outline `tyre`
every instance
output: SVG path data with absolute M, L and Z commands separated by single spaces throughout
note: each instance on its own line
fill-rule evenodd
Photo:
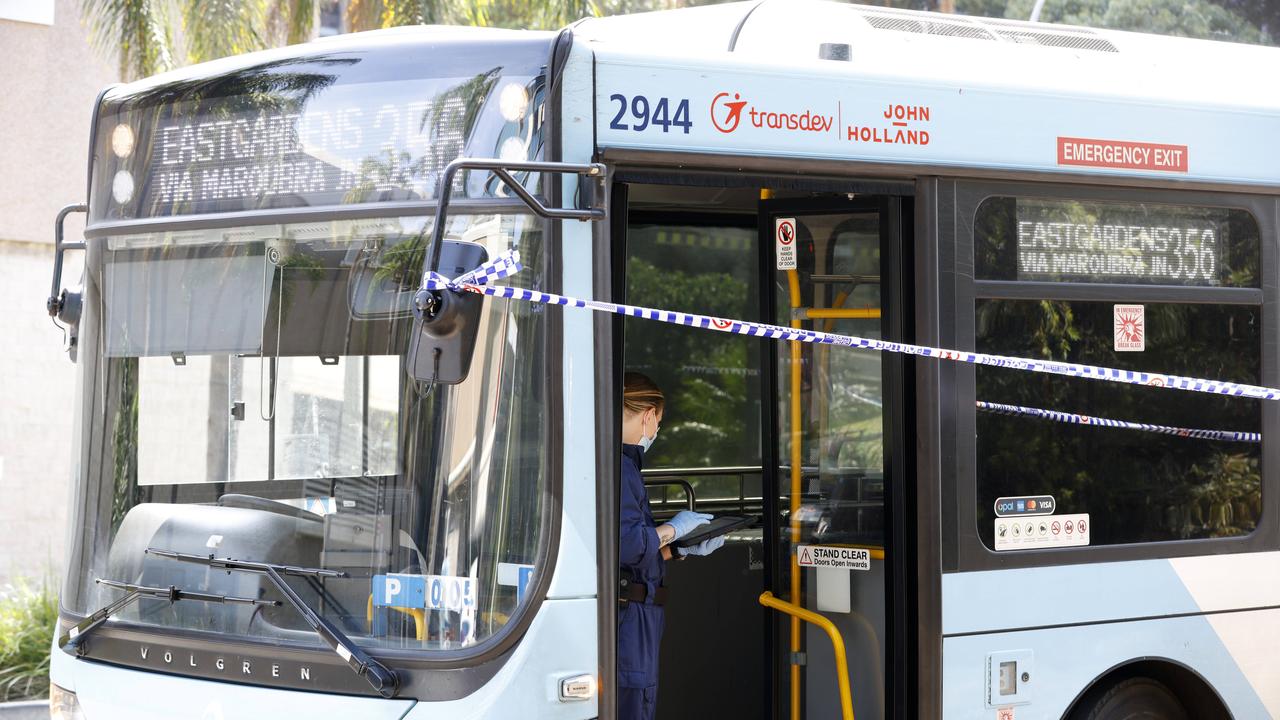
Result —
M 1146 677 L 1138 677 L 1124 680 L 1104 690 L 1096 689 L 1088 692 L 1071 716 L 1071 720 L 1191 720 L 1187 710 L 1172 691 L 1161 682 Z

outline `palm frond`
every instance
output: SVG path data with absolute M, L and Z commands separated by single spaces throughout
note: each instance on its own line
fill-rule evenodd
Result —
M 538 11 L 538 17 L 544 29 L 556 29 L 564 26 L 586 17 L 598 17 L 603 13 L 601 5 L 595 0 L 536 0 L 532 4 L 536 6 Z
M 82 0 L 81 13 L 88 26 L 93 44 L 98 51 L 117 61 L 121 77 L 127 79 L 142 77 L 171 69 L 174 65 L 171 25 L 167 2 L 163 0 Z
M 348 31 L 357 32 L 380 28 L 383 9 L 383 3 L 379 0 L 349 0 L 347 7 L 345 20 Z
M 380 27 L 392 27 L 408 25 L 433 24 L 444 24 L 453 22 L 460 13 L 450 0 L 383 0 L 383 9 L 380 21 Z
M 287 44 L 295 44 L 305 42 L 311 39 L 315 30 L 317 5 L 316 0 L 288 0 L 280 4 L 287 9 L 287 31 L 286 40 Z
M 183 27 L 189 62 L 200 62 L 262 49 L 268 46 L 265 32 L 267 28 L 268 8 L 266 0 L 185 0 L 183 10 Z

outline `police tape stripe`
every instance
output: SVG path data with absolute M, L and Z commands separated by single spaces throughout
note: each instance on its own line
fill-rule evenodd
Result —
M 1002 415 L 1036 417 L 1056 422 L 1128 429 L 1188 438 L 1236 442 L 1260 443 L 1261 437 L 1260 433 L 1185 428 L 1132 422 L 1043 409 L 981 401 L 977 401 L 976 406 L 980 410 Z
M 508 251 L 454 280 L 429 272 L 424 274 L 423 287 L 429 290 L 448 289 L 539 303 L 589 309 L 598 312 L 617 314 L 746 336 L 857 348 L 934 358 L 956 362 L 1125 384 L 1165 388 L 1267 400 L 1280 399 L 1280 389 L 1237 383 L 1038 359 L 1023 358 L 946 349 L 737 320 L 725 319 L 594 300 L 586 300 L 521 288 L 490 285 L 490 281 L 507 277 L 520 271 L 519 255 L 514 251 Z

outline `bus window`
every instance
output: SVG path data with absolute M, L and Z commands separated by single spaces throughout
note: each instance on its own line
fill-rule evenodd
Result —
M 627 317 L 624 321 L 625 367 L 649 375 L 664 392 L 667 402 L 659 439 L 645 455 L 643 475 L 654 516 L 659 523 L 696 502 L 695 510 L 716 515 L 761 515 L 761 340 Z M 714 554 L 666 564 L 664 581 L 671 598 L 664 609 L 656 716 L 668 720 L 705 717 L 718 713 L 749 719 L 761 717 L 765 690 L 759 683 L 765 627 L 757 598 L 764 588 L 762 529 L 736 530 Z M 627 234 L 626 301 L 639 305 L 732 318 L 758 318 L 761 304 L 757 193 L 753 188 L 713 193 L 727 204 L 713 212 L 671 208 L 672 191 L 662 186 L 633 185 Z M 682 187 L 677 197 L 684 204 L 696 190 Z M 752 684 L 751 690 L 740 692 L 744 680 Z
M 757 344 L 745 338 L 627 318 L 625 328 L 627 368 L 648 374 L 665 392 L 669 400 L 662 438 L 646 458 L 646 468 L 759 466 L 761 456 L 759 426 L 759 354 Z M 627 303 L 729 318 L 754 317 L 759 311 L 755 216 L 695 222 L 649 222 L 644 214 L 637 214 L 628 229 Z M 709 476 L 691 479 L 698 497 L 738 497 L 737 477 Z
M 981 536 L 993 546 L 995 499 L 1047 495 L 1056 499 L 1056 514 L 1089 514 L 1092 545 L 1098 545 L 1248 534 L 1256 525 L 1261 509 L 1260 443 L 1217 441 L 1098 426 L 1060 423 L 1038 418 L 979 412 L 977 419 L 978 525 Z M 1260 382 L 1261 316 L 1260 307 L 1145 303 L 1145 352 L 1115 352 L 1114 302 L 980 300 L 977 305 L 977 350 L 1023 357 L 1048 357 L 1078 363 L 1256 383 Z M 977 398 L 982 401 L 1183 428 L 1260 432 L 1262 401 L 1219 396 L 1194 396 L 1138 386 L 1112 386 L 1085 379 L 1049 377 L 1000 368 L 977 367 Z
M 542 557 L 549 458 L 545 436 L 549 377 L 545 353 L 547 313 L 530 304 L 496 299 L 485 304 L 472 372 L 463 384 L 431 388 L 411 382 L 402 359 L 411 322 L 408 301 L 416 287 L 431 219 L 408 217 L 110 237 L 88 280 L 87 306 L 101 314 L 100 331 L 86 338 L 86 360 L 101 384 L 85 413 L 104 440 L 93 445 L 87 464 L 96 498 L 83 517 L 83 539 L 82 564 L 73 566 L 63 600 L 69 608 L 88 614 L 114 597 L 96 578 L 205 589 L 237 596 L 276 597 L 257 576 L 206 572 L 143 552 L 149 547 L 335 570 L 346 575 L 293 585 L 302 598 L 364 646 L 455 651 L 498 635 L 527 600 Z M 142 601 L 120 615 L 139 624 L 313 645 L 317 640 L 294 610 Z M 545 287 L 540 223 L 528 215 L 457 215 L 450 219 L 449 237 L 484 245 L 491 255 L 517 247 L 526 266 L 509 284 Z
M 1259 231 L 1250 214 L 1238 210 L 1131 203 L 1106 203 L 994 197 L 980 206 L 974 231 L 978 278 L 1051 283 L 1073 281 L 1071 301 L 1047 285 L 1043 299 L 1001 298 L 1001 288 L 986 288 L 976 302 L 975 347 L 981 352 L 1251 383 L 1262 381 L 1262 300 L 1241 289 L 1241 303 L 1211 304 L 1198 287 L 1259 287 Z M 1208 439 L 1091 424 L 1060 423 L 1026 410 L 1001 413 L 977 410 L 977 527 L 987 546 L 999 550 L 996 500 L 1052 496 L 1055 515 L 1087 515 L 1090 546 L 1245 535 L 1256 528 L 1262 508 L 1260 441 Z M 1260 433 L 1261 401 L 1043 375 L 985 366 L 975 368 L 976 401 L 1176 428 Z M 1160 285 L 1161 302 L 1124 297 L 1128 287 Z M 1052 535 L 1055 523 L 1037 521 L 1023 526 Z M 1108 283 L 1107 290 L 1090 290 L 1091 283 Z

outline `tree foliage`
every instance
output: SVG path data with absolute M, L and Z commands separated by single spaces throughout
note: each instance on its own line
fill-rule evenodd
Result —
M 1183 37 L 1259 44 L 1275 42 L 1246 18 L 1232 9 L 1231 3 L 1205 0 L 1045 0 L 1040 21 Z M 1036 0 L 1006 0 L 1003 16 L 1008 18 L 1028 19 Z M 989 11 L 1000 4 L 985 0 L 957 0 L 958 9 L 964 8 L 971 3 Z
M 306 41 L 315 36 L 318 0 L 109 0 L 82 0 L 82 13 L 98 51 L 116 60 L 121 78 L 128 80 L 155 74 L 187 64 Z M 614 9 L 593 0 L 350 0 L 346 7 L 345 26 L 350 32 L 419 24 L 451 24 L 549 29 L 562 27 L 583 17 L 601 15 Z M 617 5 L 664 4 L 664 0 L 614 0 Z
M 183 65 L 235 54 L 306 41 L 314 35 L 318 0 L 82 0 L 82 10 L 97 48 L 117 60 L 121 76 L 126 79 L 147 76 Z M 1041 21 L 1226 41 L 1275 44 L 1280 32 L 1280 3 L 1261 0 L 1045 0 Z M 584 17 L 621 14 L 711 4 L 723 0 L 348 0 L 344 21 L 349 32 L 418 24 L 451 24 L 556 30 Z M 1028 20 L 1036 0 L 867 0 L 871 4 L 921 10 L 954 10 L 960 14 Z

